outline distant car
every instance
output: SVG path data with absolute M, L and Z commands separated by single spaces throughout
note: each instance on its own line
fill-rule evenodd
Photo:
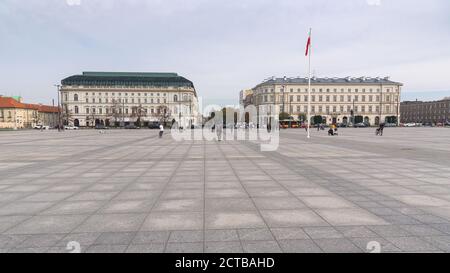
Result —
M 430 122 L 426 122 L 422 124 L 423 126 L 428 127 L 433 127 L 433 124 Z
M 450 126 L 450 121 L 446 121 L 444 124 L 444 126 Z
M 368 127 L 367 124 L 360 122 L 362 123 L 357 123 L 353 126 L 356 128 L 364 128 Z
M 404 127 L 416 127 L 416 123 L 406 123 L 405 122 Z
M 141 128 L 133 124 L 131 124 L 126 126 L 123 128 L 128 129 L 134 129 L 132 130 L 136 129 L 140 129 Z
M 385 127 L 397 127 L 397 124 L 395 123 L 387 123 L 386 122 Z
M 159 129 L 160 128 L 160 124 L 158 123 L 152 123 L 148 125 L 149 129 Z
M 79 127 L 73 126 L 64 126 L 64 129 L 67 130 L 79 130 Z
M 40 130 L 50 130 L 50 127 L 49 126 L 37 125 L 33 127 L 33 129 Z
M 346 123 L 341 123 L 336 126 L 339 128 L 344 128 L 348 127 L 348 124 Z
M 104 125 L 97 125 L 95 128 L 95 129 L 100 130 L 108 130 L 109 128 Z

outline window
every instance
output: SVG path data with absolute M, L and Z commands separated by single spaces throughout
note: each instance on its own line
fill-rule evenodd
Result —
M 88 108 L 86 108 L 86 114 L 89 114 L 90 113 L 90 109 Z
M 79 94 L 74 94 L 74 101 L 76 101 L 77 102 L 79 98 L 78 95 Z
M 178 102 L 178 96 L 176 95 L 174 95 L 174 102 Z
M 79 114 L 79 107 L 77 106 L 75 106 L 74 109 L 75 114 Z

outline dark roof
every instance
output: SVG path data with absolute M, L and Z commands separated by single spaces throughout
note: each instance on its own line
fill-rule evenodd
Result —
M 383 78 L 375 78 L 365 77 L 355 78 L 351 77 L 341 78 L 320 78 L 312 77 L 311 80 L 311 84 L 315 85 L 322 84 L 355 84 L 362 85 L 366 84 L 370 85 L 377 84 L 389 84 L 398 85 L 402 86 L 402 83 L 395 82 L 390 80 L 389 77 Z M 301 77 L 293 78 L 276 78 L 274 77 L 266 80 L 258 86 L 264 85 L 285 84 L 308 84 L 308 78 L 299 78 Z
M 187 87 L 194 88 L 194 84 L 189 80 L 174 73 L 164 73 L 120 72 L 83 72 L 83 75 L 75 75 L 62 80 L 62 85 L 83 85 L 106 86 L 112 86 L 116 85 L 125 86 L 140 86 L 163 87 L 173 86 L 176 87 Z

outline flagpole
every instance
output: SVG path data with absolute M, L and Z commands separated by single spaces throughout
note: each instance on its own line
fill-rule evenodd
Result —
M 309 46 L 309 50 L 308 48 L 309 54 L 308 69 L 309 73 L 308 82 L 308 111 L 307 116 L 308 120 L 307 125 L 308 126 L 307 131 L 307 138 L 310 139 L 311 137 L 310 130 L 311 130 L 310 126 L 311 128 L 311 59 L 312 39 L 311 40 L 312 33 L 312 28 L 310 28 L 310 31 L 309 38 L 311 42 L 308 46 Z

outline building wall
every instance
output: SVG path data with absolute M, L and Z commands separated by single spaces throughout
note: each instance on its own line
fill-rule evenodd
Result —
M 5 129 L 11 129 L 15 128 L 20 129 L 31 128 L 37 125 L 42 125 L 49 126 L 53 127 L 57 125 L 57 113 L 44 113 L 34 109 L 8 108 L 0 108 L 0 128 Z
M 133 113 L 133 109 L 142 109 L 141 122 L 151 122 L 160 121 L 160 115 L 156 114 L 161 107 L 168 107 L 170 116 L 166 119 L 170 122 L 173 120 L 177 121 L 180 125 L 186 128 L 199 122 L 198 117 L 198 102 L 194 88 L 157 88 L 145 87 L 135 88 L 113 87 L 97 87 L 61 86 L 61 92 L 62 102 L 65 113 L 69 113 L 65 118 L 69 123 L 81 126 L 95 126 L 96 121 L 106 125 L 109 121 L 110 127 L 117 122 L 133 123 L 137 121 L 138 115 Z
M 403 123 L 434 123 L 445 122 L 450 120 L 450 99 L 445 99 L 440 101 L 424 102 L 419 101 L 415 102 L 403 102 L 401 105 L 401 111 L 402 119 L 401 119 Z
M 350 122 L 352 109 L 355 116 L 361 116 L 373 125 L 379 122 L 385 122 L 386 117 L 396 116 L 399 121 L 400 114 L 401 86 L 394 84 L 390 85 L 368 84 L 354 85 L 337 84 L 333 85 L 327 84 L 322 85 L 318 84 L 314 84 L 311 88 L 311 116 L 319 115 L 325 117 L 328 124 L 335 122 L 339 123 L 347 121 Z M 301 113 L 307 113 L 308 99 L 308 84 L 262 84 L 254 89 L 254 102 L 256 106 L 263 105 L 273 107 L 278 111 L 283 112 L 283 104 L 284 106 L 284 111 L 290 114 L 296 120 Z

